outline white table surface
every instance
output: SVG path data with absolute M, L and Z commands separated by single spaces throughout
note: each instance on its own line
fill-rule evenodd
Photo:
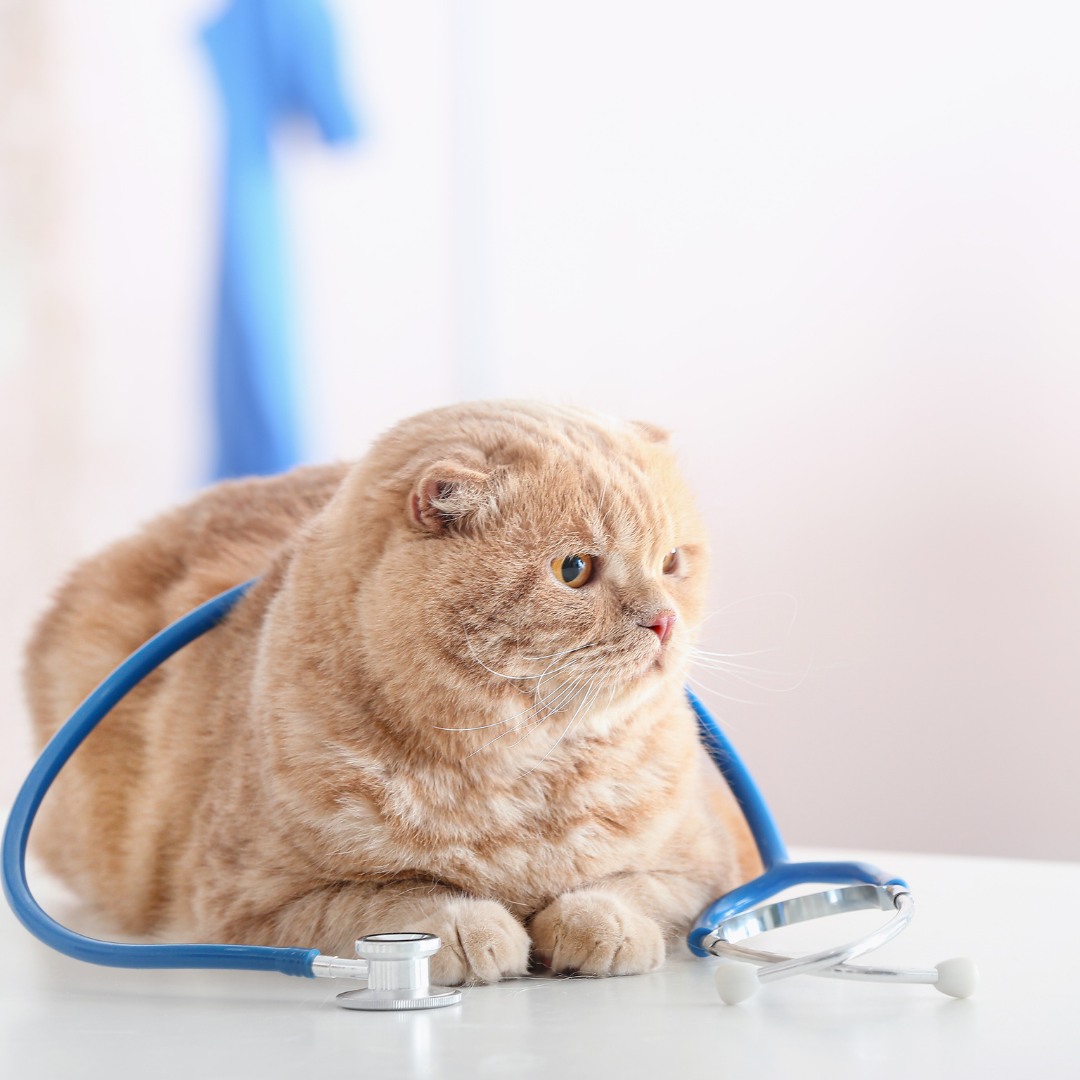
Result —
M 802 977 L 772 984 L 741 1006 L 723 1006 L 713 989 L 713 961 L 676 956 L 655 974 L 615 979 L 533 978 L 466 990 L 462 1005 L 420 1013 L 360 1013 L 335 1007 L 334 994 L 357 984 L 252 973 L 126 971 L 88 966 L 54 953 L 27 935 L 4 904 L 0 909 L 0 1077 L 147 1077 L 164 1078 L 297 1077 L 749 1077 L 1080 1077 L 1080 919 L 1080 864 L 936 856 L 856 854 L 908 879 L 918 906 L 913 926 L 874 957 L 911 966 L 929 966 L 952 955 L 970 955 L 979 962 L 983 980 L 975 998 L 954 1002 L 927 986 L 882 986 Z M 857 935 L 822 921 L 825 945 Z M 801 857 L 851 857 L 853 853 L 799 852 Z M 43 903 L 54 893 L 34 879 Z

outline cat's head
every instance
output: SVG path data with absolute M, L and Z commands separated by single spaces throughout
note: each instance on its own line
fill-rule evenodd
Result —
M 548 710 L 586 715 L 683 677 L 690 638 L 702 614 L 707 556 L 704 530 L 690 494 L 680 476 L 666 434 L 647 424 L 620 421 L 585 410 L 526 403 L 492 402 L 443 409 L 406 421 L 375 445 L 354 482 L 350 528 L 370 531 L 355 599 L 357 624 L 365 631 L 364 652 L 383 680 L 400 683 L 450 712 L 484 718 L 520 712 L 523 725 Z

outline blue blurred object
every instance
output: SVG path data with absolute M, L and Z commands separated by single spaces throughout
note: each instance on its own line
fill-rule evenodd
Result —
M 324 141 L 335 144 L 357 138 L 359 127 L 342 88 L 331 21 L 321 0 L 233 0 L 202 34 L 220 85 L 225 116 L 225 164 L 219 297 L 214 348 L 215 479 L 280 472 L 298 463 L 301 451 L 283 233 L 273 177 L 271 139 L 274 126 L 286 120 L 313 118 Z

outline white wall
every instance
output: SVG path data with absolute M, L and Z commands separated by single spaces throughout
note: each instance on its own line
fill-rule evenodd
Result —
M 1080 748 L 1080 439 L 1075 418 L 1080 401 L 1080 185 L 1078 15 L 1066 0 L 1011 3 L 632 4 L 609 1 L 401 3 L 338 4 L 370 137 L 344 156 L 292 137 L 282 170 L 295 244 L 317 456 L 354 455 L 395 418 L 460 396 L 538 394 L 651 418 L 672 427 L 710 518 L 718 564 L 706 646 L 762 670 L 700 673 L 706 695 L 751 763 L 792 842 L 1080 858 L 1080 802 L 1073 775 Z M 50 190 L 0 177 L 0 296 L 11 346 L 0 366 L 4 574 L 2 699 L 7 797 L 25 764 L 12 656 L 61 567 L 195 486 L 206 463 L 199 412 L 211 283 L 215 136 L 209 79 L 190 37 L 206 2 L 7 3 L 7 17 L 37 25 L 50 61 L 10 80 L 48 105 L 50 139 L 9 105 L 0 116 L 0 154 L 50 179 Z M 62 229 L 24 224 L 45 197 Z
M 753 661 L 792 677 L 743 672 L 768 692 L 710 674 L 704 680 L 755 705 L 717 702 L 794 840 L 1080 858 L 1080 803 L 1074 771 L 1080 744 L 1080 424 L 1080 247 L 1079 12 L 1069 3 L 993 4 L 955 2 L 918 4 L 486 4 L 491 162 L 488 226 L 496 391 L 566 394 L 671 425 L 708 508 L 718 553 L 713 649 L 775 648 Z

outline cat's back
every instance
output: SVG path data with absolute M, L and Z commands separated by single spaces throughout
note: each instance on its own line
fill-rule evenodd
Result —
M 119 541 L 79 564 L 57 591 L 52 604 L 38 624 L 26 651 L 25 685 L 38 743 L 43 744 L 72 710 L 110 670 L 146 640 L 201 601 L 264 572 L 277 554 L 335 493 L 348 467 L 343 464 L 301 468 L 277 477 L 247 479 L 215 485 L 188 504 L 157 517 L 132 536 Z

